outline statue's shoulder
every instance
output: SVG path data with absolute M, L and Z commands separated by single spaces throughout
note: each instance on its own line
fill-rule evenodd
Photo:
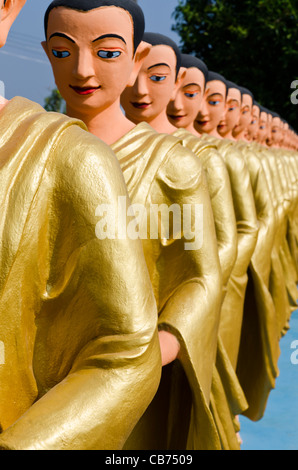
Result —
M 68 122 L 67 126 L 64 130 L 57 142 L 54 150 L 55 154 L 52 163 L 54 171 L 58 176 L 58 180 L 63 181 L 66 188 L 72 188 L 76 192 L 79 187 L 82 194 L 86 193 L 96 195 L 96 199 L 105 199 L 109 193 L 111 199 L 118 194 L 126 194 L 123 174 L 118 160 L 110 146 L 75 123 Z
M 34 152 L 37 166 L 43 160 L 47 168 L 48 177 L 52 179 L 53 184 L 61 184 L 68 190 L 78 188 L 83 192 L 88 190 L 100 194 L 100 190 L 104 193 L 112 192 L 116 194 L 119 189 L 123 193 L 124 182 L 119 163 L 112 149 L 104 142 L 90 133 L 83 122 L 60 113 L 46 111 L 38 104 L 24 98 L 16 97 L 9 104 L 6 111 L 6 118 L 9 114 L 9 119 L 14 119 L 15 132 L 20 134 L 32 156 Z
M 178 190 L 189 190 L 198 187 L 204 180 L 205 176 L 202 164 L 198 157 L 189 149 L 183 146 L 181 140 L 172 136 L 168 136 L 172 145 L 169 149 L 167 156 L 160 167 L 158 174 L 159 179 L 163 181 L 170 188 Z

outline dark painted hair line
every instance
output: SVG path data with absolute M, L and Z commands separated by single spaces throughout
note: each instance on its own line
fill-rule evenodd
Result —
M 77 11 L 86 12 L 105 6 L 113 6 L 121 8 L 127 11 L 132 17 L 134 28 L 134 52 L 142 41 L 145 28 L 145 20 L 143 12 L 139 5 L 134 0 L 54 0 L 49 6 L 46 11 L 44 19 L 44 25 L 45 35 L 47 39 L 48 22 L 50 13 L 54 8 L 63 7 L 72 9 Z
M 233 82 L 229 80 L 226 80 L 226 84 L 229 91 L 229 89 L 234 89 L 232 88 L 236 89 L 240 91 L 238 85 L 237 85 Z
M 181 54 L 180 50 L 175 42 L 166 36 L 163 35 L 158 33 L 146 32 L 143 37 L 143 41 L 147 42 L 153 46 L 161 45 L 165 45 L 171 47 L 173 50 L 176 56 L 177 61 L 176 68 L 176 78 L 177 78 L 179 71 L 181 67 Z
M 181 67 L 186 68 L 191 68 L 193 67 L 199 69 L 203 74 L 205 78 L 205 83 L 207 83 L 208 79 L 208 68 L 206 64 L 200 59 L 195 56 L 194 56 L 187 54 L 182 54 L 181 57 Z
M 244 87 L 239 87 L 239 88 L 243 97 L 243 95 L 247 95 L 251 96 L 251 97 L 254 102 L 254 96 L 252 92 L 246 88 Z
M 211 71 L 209 71 L 208 74 L 208 78 L 207 82 L 215 81 L 221 81 L 226 87 L 226 99 L 228 94 L 228 89 L 227 82 L 224 76 L 218 73 Z
M 208 82 L 217 80 L 223 82 L 227 87 L 226 83 L 226 79 L 220 74 L 212 71 L 209 71 L 208 74 Z

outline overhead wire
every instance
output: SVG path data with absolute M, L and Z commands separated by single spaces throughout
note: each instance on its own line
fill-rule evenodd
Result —
M 4 49 L 0 49 L 0 54 L 15 57 L 20 59 L 29 61 L 41 64 L 48 64 L 48 62 L 45 58 L 42 48 L 40 39 L 36 37 L 29 34 L 16 32 L 15 31 L 10 33 L 6 44 Z

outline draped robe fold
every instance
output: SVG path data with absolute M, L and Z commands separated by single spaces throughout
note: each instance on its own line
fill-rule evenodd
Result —
M 0 448 L 16 450 L 74 450 L 121 449 L 131 431 L 155 395 L 160 380 L 161 366 L 157 329 L 157 309 L 140 241 L 113 239 L 99 240 L 95 233 L 97 223 L 96 210 L 101 203 L 116 206 L 120 196 L 129 201 L 123 176 L 117 160 L 109 147 L 87 132 L 83 124 L 56 113 L 47 113 L 38 105 L 22 98 L 13 98 L 0 114 L 0 340 L 4 348 L 0 369 Z
M 288 299 L 288 295 L 283 268 L 280 258 L 279 251 L 279 227 L 282 221 L 283 213 L 283 201 L 280 200 L 278 193 L 278 188 L 279 184 L 275 182 L 274 172 L 271 167 L 267 149 L 262 146 L 254 144 L 255 154 L 259 159 L 262 165 L 266 178 L 273 205 L 276 223 L 274 242 L 271 255 L 271 265 L 269 281 L 269 290 L 273 300 L 275 307 L 278 329 L 280 337 L 286 326 L 288 319 L 291 313 L 290 307 Z
M 184 250 L 188 234 L 182 230 L 178 237 L 171 237 L 166 240 L 160 233 L 157 239 L 143 239 L 144 252 L 157 303 L 159 314 L 159 328 L 170 331 L 179 339 L 181 347 L 179 362 L 163 368 L 161 385 L 156 397 L 125 445 L 125 449 L 221 449 L 220 440 L 209 408 L 213 371 L 216 358 L 219 318 L 222 292 L 222 283 L 211 203 L 205 175 L 201 164 L 193 153 L 183 147 L 178 139 L 172 136 L 158 133 L 145 123 L 141 123 L 112 146 L 121 166 L 132 203 L 146 206 L 148 215 L 153 204 L 170 206 L 177 203 L 183 214 L 187 205 L 194 209 L 197 204 L 203 208 L 203 238 L 201 246 L 195 250 Z M 191 230 L 194 231 L 195 221 L 192 217 Z M 191 410 L 187 410 L 187 402 L 192 404 Z M 191 401 L 185 399 L 191 394 Z
M 221 312 L 220 335 L 233 367 L 236 371 L 241 336 L 245 296 L 248 280 L 248 269 L 251 258 L 256 246 L 259 227 L 258 224 L 254 198 L 249 173 L 244 158 L 234 144 L 234 142 L 223 139 L 223 140 L 204 134 L 202 139 L 215 144 L 225 163 L 230 179 L 235 214 L 237 227 L 237 259 L 230 277 L 227 288 L 227 293 L 224 300 Z
M 218 250 L 223 280 L 223 288 L 222 303 L 227 291 L 227 286 L 237 258 L 237 228 L 229 176 L 225 162 L 217 150 L 216 145 L 196 137 L 184 129 L 180 129 L 173 134 L 182 140 L 184 146 L 190 149 L 200 160 L 205 170 L 214 218 Z M 216 365 L 214 369 L 211 398 L 211 408 L 221 441 L 222 449 L 227 450 L 239 450 L 239 441 L 236 433 L 239 429 L 239 425 L 235 420 L 235 416 L 244 412 L 248 406 L 245 397 L 219 334 Z
M 279 326 L 280 335 L 285 334 L 289 327 L 289 321 L 291 316 L 291 312 L 297 308 L 297 303 L 295 298 L 297 294 L 297 289 L 295 283 L 295 270 L 292 265 L 293 261 L 290 255 L 288 244 L 286 238 L 288 219 L 292 202 L 284 171 L 283 165 L 280 161 L 277 149 L 271 149 L 261 148 L 259 152 L 262 159 L 262 163 L 266 169 L 266 175 L 272 190 L 272 195 L 278 223 L 275 238 L 273 252 L 271 278 L 271 285 L 270 289 L 275 302 Z
M 249 265 L 249 278 L 244 308 L 244 316 L 237 368 L 237 373 L 250 407 L 244 414 L 251 419 L 258 420 L 262 418 L 265 412 L 268 398 L 271 391 L 275 386 L 275 381 L 279 374 L 278 367 L 278 361 L 280 353 L 278 324 L 275 307 L 269 288 L 271 265 L 271 258 L 277 226 L 272 199 L 268 186 L 265 173 L 256 151 L 254 144 L 248 144 L 239 141 L 236 146 L 244 157 L 249 171 L 259 225 L 259 229 L 257 243 Z

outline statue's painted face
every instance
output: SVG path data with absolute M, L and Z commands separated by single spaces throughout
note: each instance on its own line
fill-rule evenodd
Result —
M 281 141 L 283 137 L 282 124 L 280 118 L 276 117 L 274 117 L 272 121 L 271 134 L 271 140 L 273 145 L 278 145 Z
M 267 113 L 263 112 L 261 112 L 260 115 L 259 126 L 258 135 L 258 139 L 261 143 L 266 137 L 268 132 L 268 120 Z
M 254 105 L 252 109 L 252 120 L 248 128 L 248 133 L 251 138 L 251 139 L 255 139 L 257 137 L 259 130 L 260 113 L 260 109 L 258 106 Z
M 209 133 L 217 128 L 224 115 L 226 106 L 226 85 L 222 82 L 218 80 L 214 80 L 207 83 L 206 89 L 202 103 L 201 108 L 195 120 L 195 126 L 196 130 L 200 133 Z
M 25 4 L 27 0 L 5 0 L 0 0 L 0 48 L 4 46 L 6 42 L 9 31 L 14 21 Z
M 132 18 L 124 9 L 113 7 L 102 7 L 86 12 L 81 12 L 67 8 L 59 7 L 52 10 L 49 17 L 47 36 L 47 42 L 43 44 L 52 66 L 56 84 L 69 109 L 78 110 L 82 113 L 100 113 L 117 101 L 128 82 L 134 66 L 134 49 L 133 38 L 134 30 Z
M 167 111 L 167 115 L 170 122 L 177 128 L 186 128 L 192 125 L 200 109 L 205 89 L 205 75 L 197 68 L 192 67 L 190 68 L 181 68 L 181 72 L 185 75 L 180 84 L 179 89 L 177 90 L 175 98 L 168 103 Z
M 0 0 L 0 23 L 1 21 L 3 13 L 4 1 L 5 0 Z M 0 27 L 1 29 L 1 25 Z
M 176 90 L 176 69 L 177 59 L 174 51 L 170 46 L 164 45 L 157 45 L 152 47 L 147 57 L 144 61 L 134 85 L 126 87 L 121 97 L 121 104 L 128 118 L 137 123 L 142 121 L 149 122 L 165 111 L 169 102 L 173 96 Z
M 249 126 L 252 120 L 252 114 L 253 100 L 251 96 L 246 94 L 245 93 L 242 97 L 242 103 L 240 116 L 239 123 L 236 127 L 235 130 L 237 132 L 241 132 L 248 129 Z
M 240 117 L 241 105 L 241 93 L 238 89 L 234 88 L 229 88 L 227 96 L 227 102 L 226 111 L 223 118 L 220 122 L 218 127 L 218 131 L 220 135 L 224 136 L 231 132 L 239 122 Z
M 3 12 L 4 4 L 4 0 L 0 0 L 0 49 L 5 43 L 5 38 L 1 36 L 3 36 L 1 21 L 2 23 Z

